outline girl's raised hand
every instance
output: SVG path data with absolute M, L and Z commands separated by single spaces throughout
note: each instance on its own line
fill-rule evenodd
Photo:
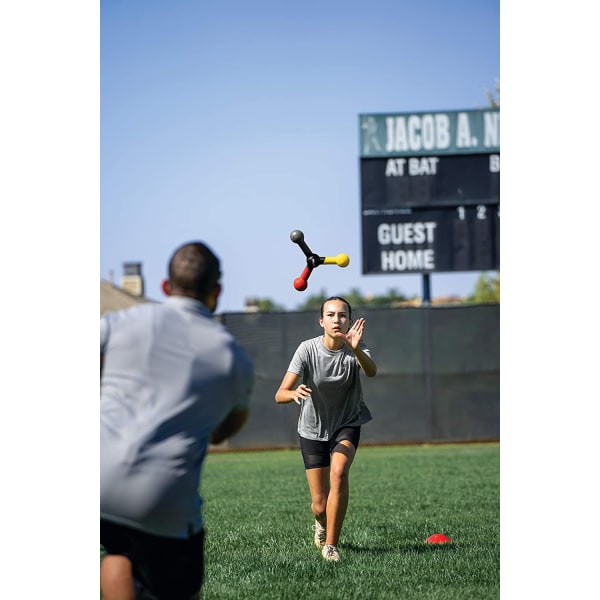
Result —
M 352 325 L 346 334 L 338 332 L 338 336 L 343 338 L 345 342 L 348 346 L 354 350 L 358 348 L 363 336 L 365 322 L 365 318 L 358 318 Z

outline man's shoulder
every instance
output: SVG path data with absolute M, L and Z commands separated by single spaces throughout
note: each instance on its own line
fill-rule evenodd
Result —
M 140 318 L 160 308 L 162 305 L 158 303 L 146 303 L 114 311 L 110 311 L 106 312 L 101 315 L 101 320 L 110 321 L 116 321 L 135 318 Z

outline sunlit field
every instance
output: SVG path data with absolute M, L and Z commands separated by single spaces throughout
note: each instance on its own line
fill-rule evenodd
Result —
M 350 474 L 350 503 L 339 545 L 341 561 L 335 564 L 324 561 L 312 540 L 310 498 L 299 450 L 222 453 L 208 454 L 201 489 L 205 498 L 206 552 L 203 600 L 246 599 L 388 599 L 458 600 L 499 598 L 500 580 L 499 501 L 499 444 L 449 444 L 428 446 L 360 447 Z M 434 533 L 443 533 L 453 540 L 451 544 L 428 544 L 424 541 Z

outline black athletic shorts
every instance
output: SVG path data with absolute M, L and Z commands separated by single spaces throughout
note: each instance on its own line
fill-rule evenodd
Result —
M 132 562 L 134 582 L 136 590 L 136 600 L 187 600 L 200 590 L 204 575 L 204 530 L 186 539 L 157 536 L 101 519 L 100 524 L 100 542 L 107 554 L 117 554 L 127 556 Z
M 359 444 L 361 428 L 359 425 L 355 427 L 343 427 L 336 431 L 334 435 L 327 441 L 313 440 L 304 438 L 300 436 L 300 445 L 305 469 L 321 468 L 330 466 L 331 458 L 331 454 L 338 443 L 343 440 L 347 440 L 351 442 L 356 450 Z

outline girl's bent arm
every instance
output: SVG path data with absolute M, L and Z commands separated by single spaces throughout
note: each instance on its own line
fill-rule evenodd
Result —
M 353 351 L 358 361 L 360 366 L 367 377 L 372 377 L 376 375 L 377 371 L 377 367 L 374 361 L 359 347 Z
M 275 401 L 278 403 L 288 403 L 294 401 L 298 403 L 302 400 L 310 396 L 312 390 L 303 384 L 294 389 L 300 377 L 297 374 L 287 371 L 283 378 L 281 383 L 275 395 Z

